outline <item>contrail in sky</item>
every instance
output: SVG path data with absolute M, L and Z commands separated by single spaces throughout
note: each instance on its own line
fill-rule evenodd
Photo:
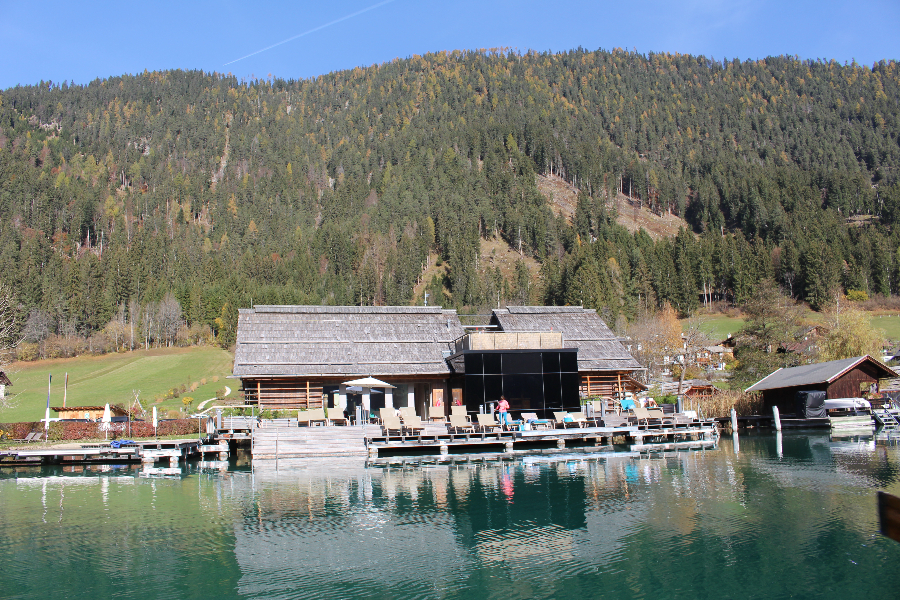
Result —
M 395 0 L 384 0 L 380 2 L 329 22 L 266 47 L 229 62 L 224 63 L 223 67 L 253 56 L 323 29 L 349 19 L 392 2 Z

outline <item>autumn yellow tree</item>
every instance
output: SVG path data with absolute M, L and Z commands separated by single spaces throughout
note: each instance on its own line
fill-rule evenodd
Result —
M 868 314 L 859 309 L 845 298 L 838 295 L 833 303 L 824 311 L 826 332 L 818 344 L 818 358 L 823 361 L 836 360 L 867 355 L 879 358 L 881 353 L 885 337 L 883 332 L 872 327 Z

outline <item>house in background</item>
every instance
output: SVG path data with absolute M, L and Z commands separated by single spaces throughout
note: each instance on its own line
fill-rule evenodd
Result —
M 423 417 L 428 406 L 463 404 L 474 413 L 505 394 L 514 409 L 543 412 L 578 408 L 581 396 L 596 395 L 613 396 L 646 389 L 630 376 L 641 367 L 594 311 L 577 307 L 509 307 L 492 311 L 490 331 L 466 331 L 455 310 L 420 306 L 385 307 L 285 306 L 260 306 L 239 311 L 234 376 L 241 379 L 245 400 L 264 409 L 292 410 L 336 405 L 351 413 L 357 406 L 372 411 L 382 407 L 412 406 Z M 360 377 L 374 377 L 395 387 L 357 390 L 344 384 Z
M 67 407 L 51 407 L 51 409 L 57 413 L 57 418 L 61 420 L 80 420 L 97 421 L 101 419 L 105 410 L 105 406 L 69 406 Z M 117 407 L 110 406 L 111 417 L 114 419 L 118 417 L 121 418 L 129 416 L 127 412 Z
M 820 391 L 825 392 L 827 399 L 848 398 L 861 397 L 872 385 L 880 380 L 897 377 L 895 372 L 870 356 L 862 356 L 777 370 L 745 390 L 749 392 L 758 392 L 762 394 L 765 410 L 769 411 L 776 405 L 783 414 L 793 414 L 798 412 L 798 392 Z
M 11 381 L 6 374 L 2 371 L 0 371 L 0 398 L 6 398 L 6 387 L 12 385 Z

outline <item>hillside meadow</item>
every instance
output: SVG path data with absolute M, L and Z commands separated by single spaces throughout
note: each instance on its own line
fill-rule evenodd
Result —
M 212 347 L 195 348 L 163 348 L 97 356 L 15 363 L 7 371 L 13 383 L 8 393 L 15 395 L 12 408 L 0 409 L 0 422 L 35 421 L 43 418 L 47 400 L 48 376 L 52 375 L 50 406 L 62 406 L 65 374 L 69 376 L 67 406 L 117 404 L 130 405 L 133 401 L 133 390 L 139 390 L 141 403 L 148 410 L 155 405 L 162 411 L 181 411 L 184 396 L 194 397 L 194 407 L 204 400 L 214 398 L 216 391 L 228 387 L 232 390 L 231 396 L 236 396 L 240 381 L 226 379 L 233 367 L 233 355 L 226 350 Z M 169 391 L 184 386 L 185 390 L 178 398 L 166 397 Z M 51 417 L 57 416 L 51 410 Z

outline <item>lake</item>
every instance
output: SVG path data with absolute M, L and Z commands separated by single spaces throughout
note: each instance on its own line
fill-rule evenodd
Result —
M 878 535 L 875 490 L 900 494 L 899 447 L 867 438 L 832 439 L 827 433 L 790 433 L 778 438 L 773 434 L 743 434 L 736 449 L 731 437 L 723 437 L 716 449 L 640 456 L 621 453 L 535 455 L 473 463 L 373 466 L 343 459 L 249 464 L 240 461 L 221 471 L 194 463 L 179 469 L 143 472 L 141 466 L 45 467 L 0 470 L 0 597 L 9 599 L 84 598 L 334 598 L 624 598 L 897 598 L 896 566 L 900 563 L 900 544 Z

